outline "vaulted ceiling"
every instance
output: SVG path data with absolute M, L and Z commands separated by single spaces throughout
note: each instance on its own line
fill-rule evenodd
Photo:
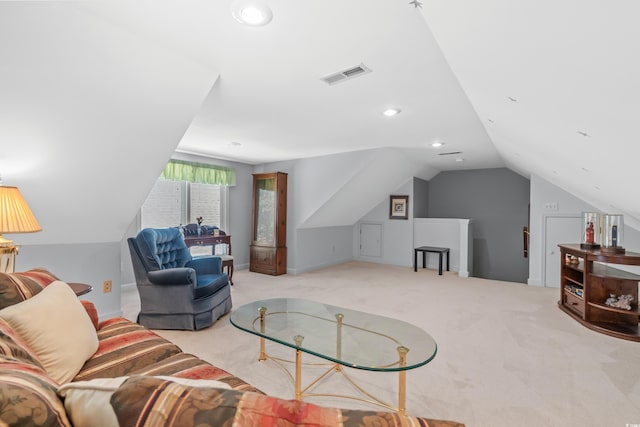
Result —
M 607 212 L 623 212 L 630 221 L 640 217 L 640 199 L 633 197 L 640 172 L 636 166 L 635 119 L 640 109 L 640 63 L 635 52 L 640 51 L 640 5 L 635 1 L 549 0 L 429 0 L 413 2 L 406 0 L 264 0 L 273 12 L 273 19 L 266 27 L 246 27 L 231 17 L 231 0 L 72 1 L 68 2 L 0 2 L 0 172 L 6 185 L 18 185 L 37 211 L 48 212 L 37 242 L 69 240 L 69 228 L 89 229 L 92 223 L 110 223 L 93 241 L 109 241 L 129 222 L 173 149 L 253 164 L 378 148 L 399 149 L 431 171 L 506 166 L 525 176 L 537 175 Z M 331 86 L 321 78 L 362 63 L 373 71 Z M 381 112 L 391 106 L 403 110 L 395 117 L 384 117 Z M 66 229 L 46 227 L 47 220 L 57 224 L 69 216 Z M 439 149 L 429 147 L 436 140 L 446 143 Z M 83 241 L 86 232 L 70 240 Z

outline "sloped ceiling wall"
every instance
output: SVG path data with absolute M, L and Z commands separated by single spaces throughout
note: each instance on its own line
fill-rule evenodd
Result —
M 188 2 L 165 2 L 163 13 L 155 14 L 154 1 L 118 2 L 1 2 L 0 27 L 0 171 L 4 184 L 19 186 L 44 228 L 44 232 L 19 236 L 20 243 L 29 244 L 119 241 L 152 184 L 191 124 L 216 124 L 214 119 L 196 121 L 205 99 L 218 100 L 223 84 L 215 85 L 219 70 L 223 68 L 230 88 L 232 72 L 213 61 L 238 58 L 237 46 L 220 36 L 213 55 L 207 31 L 212 25 L 197 26 L 185 39 L 178 37 L 191 27 L 191 15 L 212 19 Z M 438 81 L 429 71 L 407 77 L 406 81 L 426 81 L 444 88 L 433 101 L 435 114 L 440 104 L 465 115 L 448 114 L 443 118 L 454 127 L 465 118 L 480 138 L 466 137 L 493 154 L 493 143 L 509 167 L 525 176 L 534 174 L 605 211 L 625 213 L 625 221 L 639 228 L 640 200 L 635 196 L 640 173 L 637 163 L 640 151 L 635 141 L 635 117 L 640 109 L 640 58 L 640 26 L 636 25 L 640 3 L 630 0 L 605 3 L 596 0 L 536 1 L 484 0 L 480 2 L 427 0 L 420 11 L 448 63 L 438 65 L 442 76 L 449 66 L 454 73 Z M 304 209 L 304 227 L 348 222 L 353 213 L 330 220 L 340 204 L 354 201 L 349 197 L 325 195 L 326 208 L 312 201 Z M 412 39 L 392 46 L 413 52 L 421 48 L 437 49 L 430 40 Z M 273 0 L 283 13 L 301 13 L 304 5 Z M 199 1 L 197 5 L 228 13 L 228 2 Z M 260 70 L 239 63 L 240 74 L 250 77 Z M 390 7 L 387 1 L 357 3 L 357 10 L 369 6 Z M 401 150 L 407 141 L 394 131 L 392 138 Z M 330 16 L 326 4 L 317 2 L 313 7 Z M 170 17 L 187 14 L 180 28 Z M 401 5 L 413 13 L 414 7 L 403 1 Z M 291 30 L 284 32 L 287 41 L 293 41 Z M 451 93 L 455 93 L 455 108 L 450 108 Z M 268 97 L 268 107 L 280 97 Z M 362 78 L 362 82 L 372 81 L 374 74 Z M 463 89 L 450 91 L 455 82 Z M 355 132 L 368 127 L 360 122 Z M 270 54 L 281 52 L 276 44 Z M 434 171 L 427 166 L 426 178 Z M 239 126 L 254 128 L 243 121 Z M 291 146 L 301 143 L 295 137 Z
M 307 228 L 352 225 L 392 193 L 402 184 L 419 175 L 428 180 L 440 171 L 434 168 L 426 170 L 423 164 L 408 155 L 406 150 L 387 148 L 348 153 L 300 160 L 296 162 L 295 202 L 298 209 L 296 216 L 299 228 Z
M 525 175 L 533 173 L 577 196 L 605 212 L 625 214 L 625 223 L 640 228 L 640 198 L 634 197 L 640 177 L 638 165 L 640 150 L 637 140 L 638 113 L 640 109 L 640 58 L 637 54 L 640 50 L 640 3 L 632 0 L 605 2 L 597 0 L 519 0 L 485 0 L 478 2 L 455 0 L 425 2 L 422 12 L 446 58 L 495 145 L 509 167 Z
M 23 244 L 46 244 L 120 241 L 150 189 L 219 76 L 215 70 L 89 12 L 79 3 L 49 2 L 4 2 L 0 16 L 0 172 L 4 185 L 18 186 L 44 229 L 41 233 L 22 234 L 15 240 Z

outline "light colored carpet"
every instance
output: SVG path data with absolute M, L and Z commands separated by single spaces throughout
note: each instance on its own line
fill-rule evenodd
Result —
M 439 351 L 433 361 L 407 373 L 407 413 L 427 417 L 457 420 L 471 427 L 521 426 L 626 426 L 640 423 L 640 344 L 606 336 L 584 328 L 558 309 L 559 290 L 526 286 L 521 284 L 472 278 L 460 278 L 452 271 L 440 276 L 433 270 L 420 270 L 416 273 L 410 268 L 359 262 L 351 262 L 296 276 L 285 275 L 276 277 L 241 270 L 235 272 L 232 299 L 235 307 L 259 299 L 283 297 L 303 298 L 400 319 L 424 329 L 437 341 Z M 258 338 L 232 326 L 226 315 L 210 328 L 199 332 L 177 331 L 157 331 L 186 350 L 240 377 L 269 394 L 289 399 L 293 397 L 293 386 L 272 361 L 258 362 Z M 397 374 L 349 370 L 369 390 L 394 403 L 397 395 Z M 123 314 L 134 320 L 140 305 L 137 293 L 134 288 L 123 293 Z M 351 400 L 320 398 L 309 398 L 311 402 L 323 405 L 370 409 L 377 407 Z M 322 387 L 335 391 L 352 390 L 340 377 L 332 376 Z M 267 352 L 293 357 L 291 349 L 267 342 Z

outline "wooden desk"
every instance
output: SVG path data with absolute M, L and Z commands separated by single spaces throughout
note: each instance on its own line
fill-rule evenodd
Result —
M 231 240 L 231 235 L 203 235 L 199 236 L 185 236 L 184 240 L 187 247 L 190 248 L 194 246 L 212 246 L 212 254 L 214 254 L 216 245 L 221 244 L 227 244 L 229 249 L 228 254 L 230 256 L 232 255 Z M 230 259 L 225 260 L 222 255 L 223 260 L 222 264 L 223 270 L 226 266 L 229 277 L 230 284 L 233 285 L 232 279 L 234 267 L 234 261 L 232 256 Z
M 426 268 L 426 252 L 439 253 L 439 275 L 443 275 L 443 253 L 447 255 L 446 265 L 446 269 L 448 272 L 450 268 L 449 257 L 450 248 L 439 247 L 422 246 L 414 249 L 414 271 L 417 272 L 417 262 L 418 252 L 422 252 L 422 258 L 423 268 Z

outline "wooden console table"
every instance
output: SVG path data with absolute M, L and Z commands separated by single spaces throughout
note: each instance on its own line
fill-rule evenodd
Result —
M 638 324 L 640 316 L 640 310 L 638 304 L 638 284 L 640 280 L 640 275 L 628 272 L 611 266 L 610 264 L 640 266 L 640 253 L 627 252 L 623 254 L 609 254 L 596 250 L 582 249 L 579 244 L 564 244 L 559 246 L 561 250 L 561 256 L 560 263 L 561 267 L 559 308 L 581 324 L 588 328 L 604 334 L 633 341 L 640 341 L 640 329 Z M 610 306 L 604 303 L 611 294 L 618 296 L 631 294 L 633 298 L 630 310 Z
M 189 248 L 195 246 L 212 246 L 212 254 L 214 254 L 216 245 L 220 244 L 224 244 L 228 245 L 228 257 L 221 256 L 223 270 L 226 266 L 229 277 L 230 284 L 233 285 L 233 280 L 232 280 L 234 268 L 234 260 L 232 256 L 231 241 L 231 235 L 202 235 L 200 236 L 185 236 L 184 240 L 187 247 Z

